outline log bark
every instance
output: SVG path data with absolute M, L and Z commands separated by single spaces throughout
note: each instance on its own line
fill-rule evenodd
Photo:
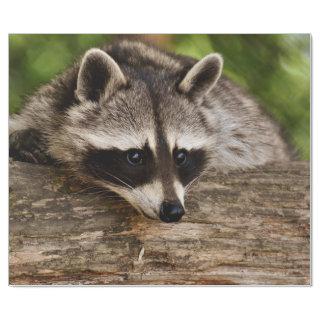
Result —
M 64 171 L 56 168 L 17 162 L 11 162 L 10 167 L 10 217 L 9 230 L 10 236 L 9 283 L 16 285 L 39 284 L 100 284 L 144 284 L 198 284 L 287 285 L 310 285 L 310 255 L 309 164 L 304 162 L 278 163 L 247 171 L 234 171 L 226 175 L 214 172 L 202 178 L 186 199 L 187 212 L 180 223 L 168 224 L 144 218 L 123 202 L 106 199 L 97 199 L 96 195 L 73 192 L 65 179 Z

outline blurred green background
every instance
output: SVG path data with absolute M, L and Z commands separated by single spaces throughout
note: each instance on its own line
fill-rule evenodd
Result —
M 303 35 L 292 34 L 288 35 L 142 35 L 138 36 L 180 54 L 184 54 L 199 58 L 213 51 L 220 52 L 225 60 L 224 73 L 242 87 L 246 88 L 281 125 L 288 140 L 297 151 L 300 159 L 308 160 L 310 156 L 310 35 Z M 9 63 L 10 113 L 18 113 L 23 104 L 24 97 L 31 94 L 40 85 L 45 83 L 68 66 L 81 54 L 87 49 L 94 46 L 99 46 L 116 38 L 125 37 L 120 35 L 23 35 L 16 34 L 9 37 Z

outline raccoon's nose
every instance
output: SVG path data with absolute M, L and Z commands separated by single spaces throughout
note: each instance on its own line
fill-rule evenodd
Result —
M 169 223 L 170 222 L 175 222 L 179 221 L 184 214 L 185 212 L 183 207 L 180 202 L 163 202 L 160 208 L 160 219 L 165 222 Z

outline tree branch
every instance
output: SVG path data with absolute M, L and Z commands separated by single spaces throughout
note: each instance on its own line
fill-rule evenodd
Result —
M 203 178 L 193 189 L 187 199 L 187 213 L 179 223 L 168 224 L 143 218 L 125 203 L 106 199 L 98 199 L 96 195 L 71 192 L 62 169 L 25 163 L 13 162 L 10 166 L 10 284 L 247 284 L 310 284 L 309 253 L 309 164 L 305 162 L 279 163 L 243 172 L 235 171 L 227 175 L 213 173 Z

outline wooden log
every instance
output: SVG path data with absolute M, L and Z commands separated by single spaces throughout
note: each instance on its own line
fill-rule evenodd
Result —
M 71 192 L 61 169 L 25 163 L 13 162 L 10 167 L 10 284 L 20 285 L 33 284 L 126 284 L 191 284 L 294 285 L 310 285 L 310 272 L 309 225 L 310 221 L 309 198 L 309 164 L 305 162 L 278 163 L 252 170 L 231 172 L 227 175 L 213 172 L 201 179 L 186 198 L 187 212 L 180 223 L 168 224 L 144 218 L 123 202 L 112 201 L 107 199 L 97 199 L 95 195 Z

